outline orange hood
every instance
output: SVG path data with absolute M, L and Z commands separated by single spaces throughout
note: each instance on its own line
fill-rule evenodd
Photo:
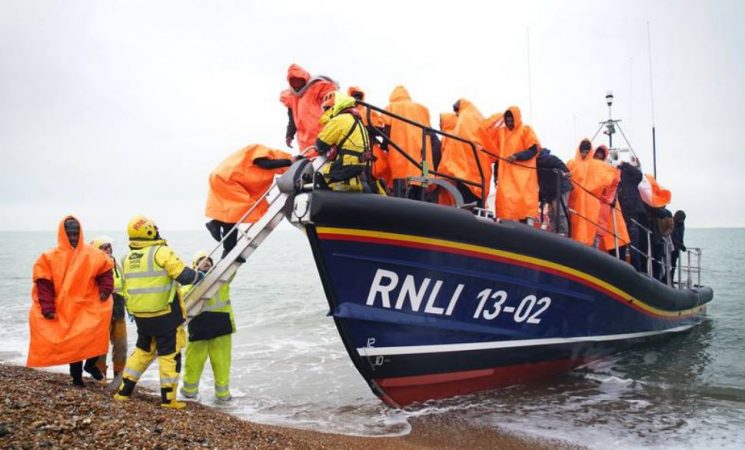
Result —
M 595 151 L 589 138 L 584 138 L 577 147 L 576 150 L 574 159 L 577 161 L 584 161 L 593 158 Z M 580 150 L 581 143 L 586 141 L 591 144 L 590 145 L 590 150 L 584 159 L 582 156 Z
M 362 101 L 364 101 L 365 97 L 365 92 L 360 88 L 356 86 L 350 86 L 347 91 L 348 96 L 353 96 L 354 94 L 359 93 L 362 95 Z
M 296 78 L 301 79 L 307 84 L 311 77 L 310 73 L 298 65 L 294 64 L 289 66 L 287 74 L 287 78 L 288 84 L 292 78 Z
M 64 252 L 75 251 L 81 248 L 81 244 L 85 243 L 85 241 L 82 226 L 79 220 L 75 217 L 71 215 L 68 215 L 59 222 L 58 226 L 57 241 L 59 250 Z M 73 248 L 66 233 L 64 225 L 65 221 L 70 218 L 75 220 L 80 228 L 78 243 L 77 247 Z
M 390 102 L 405 101 L 411 101 L 410 95 L 405 87 L 399 85 L 399 86 L 395 87 L 390 95 L 389 100 Z
M 505 111 L 505 115 L 507 112 L 511 112 L 513 116 L 514 120 L 514 126 L 513 130 L 518 129 L 521 125 L 522 127 L 522 121 L 521 112 L 518 106 L 511 106 Z

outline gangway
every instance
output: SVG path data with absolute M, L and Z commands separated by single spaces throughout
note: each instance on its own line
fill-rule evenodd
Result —
M 284 217 L 284 210 L 287 199 L 291 193 L 301 190 L 307 182 L 312 182 L 306 175 L 316 172 L 326 161 L 326 157 L 318 156 L 312 161 L 305 159 L 295 162 L 285 174 L 275 180 L 271 187 L 265 191 L 262 195 L 208 255 L 215 263 L 206 273 L 203 279 L 194 286 L 187 294 L 184 300 L 187 313 L 186 323 L 201 312 L 204 302 L 212 298 L 225 283 L 230 281 L 237 270 L 263 242 L 270 233 L 277 227 Z M 256 223 L 242 223 L 258 206 L 264 200 L 268 201 L 268 209 Z M 223 241 L 233 232 L 237 233 L 237 241 L 235 246 L 225 257 L 217 258 L 212 255 L 220 255 L 223 250 Z

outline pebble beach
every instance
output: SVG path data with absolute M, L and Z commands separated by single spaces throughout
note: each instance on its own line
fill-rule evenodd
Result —
M 257 424 L 240 419 L 213 408 L 189 401 L 187 409 L 177 411 L 161 409 L 157 394 L 143 389 L 138 390 L 130 401 L 122 403 L 113 401 L 102 385 L 87 377 L 85 388 L 73 388 L 67 375 L 0 363 L 0 380 L 4 390 L 0 406 L 0 449 L 65 449 L 69 448 L 166 449 L 197 448 L 224 449 L 273 448 L 300 449 L 416 449 L 439 448 L 504 449 L 576 448 L 558 441 L 537 440 L 505 433 L 492 429 L 460 425 L 442 417 L 427 418 L 412 424 L 412 433 L 401 437 L 359 437 Z

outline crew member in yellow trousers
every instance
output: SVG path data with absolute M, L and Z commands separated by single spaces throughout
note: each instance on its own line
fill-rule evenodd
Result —
M 157 355 L 160 377 L 162 407 L 178 409 L 184 408 L 187 404 L 176 401 L 176 390 L 178 385 L 181 362 L 181 350 L 185 343 L 185 332 L 182 324 L 185 318 L 185 307 L 177 289 L 178 283 L 185 285 L 192 284 L 201 279 L 202 274 L 186 266 L 161 237 L 153 221 L 142 216 L 137 216 L 128 223 L 129 246 L 130 250 L 123 262 L 123 274 L 127 297 L 127 310 L 134 316 L 138 335 L 135 349 L 128 359 L 124 370 L 122 383 L 114 398 L 121 401 L 129 399 L 138 380 Z
M 187 398 L 195 398 L 198 394 L 198 387 L 205 363 L 208 357 L 213 371 L 215 395 L 219 401 L 228 401 L 232 399 L 229 388 L 232 344 L 232 335 L 235 331 L 235 323 L 230 298 L 230 286 L 231 280 L 224 284 L 213 297 L 206 301 L 201 312 L 189 322 L 188 329 L 189 337 L 185 352 L 185 369 L 181 394 Z M 200 251 L 195 256 L 191 266 L 196 270 L 206 273 L 214 264 L 205 251 Z M 192 286 L 181 287 L 182 298 Z
M 122 268 L 113 255 L 112 239 L 105 236 L 101 236 L 94 239 L 91 243 L 91 245 L 107 254 L 114 264 L 114 268 L 112 269 L 114 282 L 112 319 L 110 326 L 110 338 L 112 349 L 113 375 L 115 379 L 124 369 L 127 357 L 127 338 L 125 314 L 125 309 L 126 299 L 124 295 L 122 272 Z M 102 355 L 98 360 L 96 365 L 100 369 L 104 376 L 104 380 L 106 380 L 107 368 L 107 355 Z

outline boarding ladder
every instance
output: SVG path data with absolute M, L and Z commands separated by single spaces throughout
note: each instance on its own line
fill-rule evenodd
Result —
M 184 300 L 187 313 L 186 323 L 201 312 L 204 302 L 212 298 L 225 283 L 230 281 L 237 270 L 262 243 L 271 232 L 277 227 L 284 217 L 284 210 L 287 199 L 292 193 L 309 187 L 304 183 L 308 180 L 303 178 L 303 173 L 309 173 L 311 166 L 314 173 L 327 161 L 324 157 L 316 157 L 312 162 L 304 159 L 297 162 L 281 177 L 276 180 L 262 195 L 208 255 L 216 263 L 206 273 L 203 279 L 194 286 L 187 294 Z M 242 223 L 264 200 L 268 201 L 268 209 L 259 220 L 253 223 Z M 217 258 L 212 255 L 220 255 L 223 250 L 223 242 L 232 232 L 237 232 L 237 241 L 235 246 L 228 254 L 221 258 Z

